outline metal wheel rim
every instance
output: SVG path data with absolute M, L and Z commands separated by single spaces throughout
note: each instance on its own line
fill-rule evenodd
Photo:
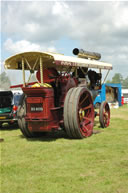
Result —
M 108 103 L 105 103 L 103 107 L 103 118 L 104 126 L 107 127 L 109 126 L 110 120 L 110 111 Z
M 94 122 L 94 109 L 92 99 L 90 93 L 88 91 L 84 91 L 80 96 L 78 100 L 78 117 L 77 115 L 78 120 L 77 120 L 79 125 L 80 131 L 81 132 L 83 136 L 87 137 L 91 135 L 92 133 L 93 126 Z

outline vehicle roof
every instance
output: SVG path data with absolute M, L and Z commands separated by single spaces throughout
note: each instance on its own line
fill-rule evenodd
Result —
M 31 68 L 33 68 L 34 65 L 37 58 L 38 58 L 42 57 L 43 65 L 46 68 L 54 67 L 58 70 L 65 69 L 65 70 L 69 68 L 69 66 L 74 67 L 72 68 L 79 67 L 95 68 L 102 69 L 106 69 L 111 70 L 112 68 L 112 64 L 104 62 L 96 61 L 97 60 L 92 60 L 81 58 L 70 56 L 64 56 L 63 54 L 59 54 L 47 52 L 23 52 L 25 53 L 20 53 L 10 57 L 9 58 L 5 60 L 5 68 L 8 69 L 14 69 L 21 70 L 22 65 L 21 64 L 22 58 L 26 58 L 29 63 Z M 29 70 L 29 68 L 25 60 L 25 70 Z M 39 58 L 38 61 L 35 70 L 37 70 L 39 69 Z
M 0 96 L 13 96 L 13 93 L 10 91 L 0 91 Z

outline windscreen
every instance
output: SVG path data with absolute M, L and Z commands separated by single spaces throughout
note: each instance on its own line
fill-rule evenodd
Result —
M 5 108 L 13 106 L 12 105 L 12 100 L 13 96 L 12 92 L 7 92 L 9 91 L 5 92 L 0 92 L 0 108 Z
M 14 95 L 14 105 L 18 106 L 19 105 L 20 97 L 23 95 L 19 94 L 18 95 Z

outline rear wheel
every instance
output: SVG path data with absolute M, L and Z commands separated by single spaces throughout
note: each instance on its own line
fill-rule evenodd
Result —
M 64 123 L 65 129 L 67 133 L 70 138 L 79 138 L 79 139 L 90 136 L 91 135 L 93 131 L 94 119 L 94 110 L 93 103 L 90 91 L 86 88 L 82 87 L 78 87 L 74 88 L 71 88 L 68 92 L 65 99 L 64 108 Z
M 27 122 L 25 121 L 26 109 L 25 95 L 23 93 L 23 97 L 22 95 L 21 99 L 19 103 L 19 106 L 17 111 L 18 123 L 20 129 L 24 136 L 30 138 L 30 137 L 34 137 L 34 136 L 33 132 L 29 131 L 28 127 L 27 126 Z
M 102 128 L 108 127 L 110 123 L 110 109 L 109 104 L 105 101 L 101 103 L 99 111 L 99 121 Z

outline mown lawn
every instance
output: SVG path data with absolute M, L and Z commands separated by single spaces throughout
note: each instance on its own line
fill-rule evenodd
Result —
M 7 129 L 5 128 L 1 130 L 1 137 L 5 140 L 0 143 L 1 147 L 1 193 L 128 193 L 128 106 L 125 106 L 118 109 L 111 109 L 111 124 L 109 128 L 103 129 L 99 128 L 99 123 L 95 124 L 95 129 L 103 132 L 96 134 L 94 134 L 90 137 L 82 140 L 73 140 L 69 139 L 63 134 L 51 134 L 46 136 L 46 137 L 28 140 L 23 137 L 19 129 Z

